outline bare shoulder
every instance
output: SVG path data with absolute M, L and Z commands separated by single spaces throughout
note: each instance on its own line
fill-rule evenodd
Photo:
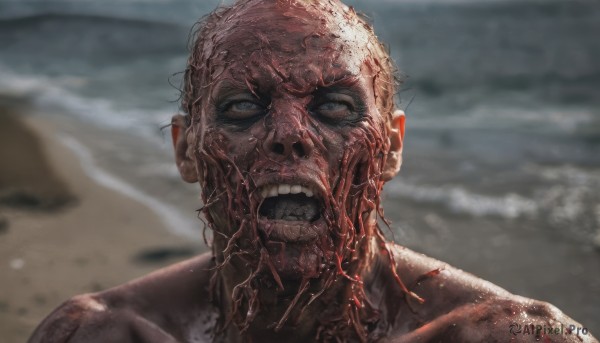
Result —
M 198 330 L 204 327 L 209 327 L 214 320 L 209 299 L 208 289 L 212 260 L 208 253 L 159 270 L 141 278 L 102 292 L 75 296 L 57 308 L 41 323 L 31 336 L 29 342 L 172 342 L 193 340 L 203 341 L 202 337 L 205 333 Z
M 409 310 L 403 315 L 413 318 L 410 325 L 400 326 L 395 342 L 505 342 L 509 341 L 522 342 L 598 342 L 582 325 L 566 315 L 549 303 L 514 295 L 496 285 L 440 261 L 415 252 L 406 248 L 394 245 L 392 249 L 399 273 L 409 289 L 424 299 L 424 303 L 408 300 Z

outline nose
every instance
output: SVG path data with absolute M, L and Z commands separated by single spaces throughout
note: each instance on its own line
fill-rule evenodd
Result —
M 274 129 L 269 133 L 264 145 L 265 151 L 272 156 L 276 158 L 291 158 L 289 157 L 304 158 L 310 156 L 314 146 L 308 134 L 303 130 L 294 130 L 288 127 L 283 127 L 279 129 Z

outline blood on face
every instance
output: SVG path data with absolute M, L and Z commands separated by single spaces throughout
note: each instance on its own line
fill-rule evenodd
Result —
M 247 1 L 213 13 L 198 31 L 186 72 L 183 105 L 191 120 L 188 137 L 202 187 L 203 211 L 214 234 L 213 248 L 220 270 L 231 264 L 246 266 L 247 274 L 239 276 L 232 297 L 231 319 L 244 331 L 260 311 L 260 291 L 266 289 L 288 292 L 291 284 L 295 295 L 278 323 L 279 327 L 292 317 L 299 317 L 305 307 L 330 288 L 351 285 L 343 321 L 351 321 L 360 335 L 365 309 L 361 272 L 369 261 L 371 238 L 382 235 L 373 218 L 381 211 L 379 202 L 383 181 L 381 177 L 389 148 L 388 123 L 393 111 L 394 82 L 391 61 L 369 26 L 350 8 L 336 1 L 311 2 Z M 321 331 L 328 332 L 325 324 Z M 332 328 L 341 324 L 331 323 Z

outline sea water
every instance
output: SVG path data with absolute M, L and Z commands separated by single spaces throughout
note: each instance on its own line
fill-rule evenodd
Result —
M 481 275 L 517 293 L 554 302 L 600 335 L 600 261 L 600 38 L 600 3 L 593 1 L 462 1 L 373 1 L 368 5 L 355 1 L 354 5 L 374 24 L 377 34 L 388 44 L 404 81 L 397 103 L 407 112 L 407 133 L 404 146 L 404 167 L 399 177 L 387 184 L 384 209 L 393 223 L 389 234 L 398 242 Z M 63 138 L 76 151 L 89 151 L 88 163 L 116 180 L 118 187 L 177 209 L 160 213 L 185 227 L 186 235 L 196 229 L 200 238 L 201 224 L 194 211 L 199 207 L 197 187 L 185 187 L 177 178 L 168 135 L 159 128 L 170 123 L 170 116 L 179 111 L 181 75 L 186 63 L 188 37 L 195 20 L 214 8 L 218 1 L 150 1 L 55 1 L 0 1 L 0 93 L 26 100 L 41 112 L 61 113 L 55 120 L 88 123 L 86 130 L 69 130 Z

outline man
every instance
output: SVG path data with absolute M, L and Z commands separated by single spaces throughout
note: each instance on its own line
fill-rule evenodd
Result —
M 75 297 L 53 312 L 34 333 L 30 342 L 330 342 L 503 342 L 513 340 L 541 340 L 561 342 L 596 342 L 589 333 L 569 332 L 569 325 L 581 326 L 549 304 L 515 296 L 493 285 L 443 263 L 385 241 L 376 219 L 384 216 L 379 202 L 383 184 L 394 176 L 400 168 L 405 115 L 394 106 L 395 83 L 392 62 L 370 27 L 351 9 L 334 0 L 248 0 L 216 11 L 206 19 L 197 34 L 185 75 L 183 106 L 186 116 L 174 116 L 172 130 L 178 167 L 184 180 L 202 185 L 203 211 L 213 235 L 212 252 L 103 292 Z M 537 332 L 527 336 L 516 331 L 529 329 L 531 323 Z M 564 333 L 553 334 L 562 325 Z

